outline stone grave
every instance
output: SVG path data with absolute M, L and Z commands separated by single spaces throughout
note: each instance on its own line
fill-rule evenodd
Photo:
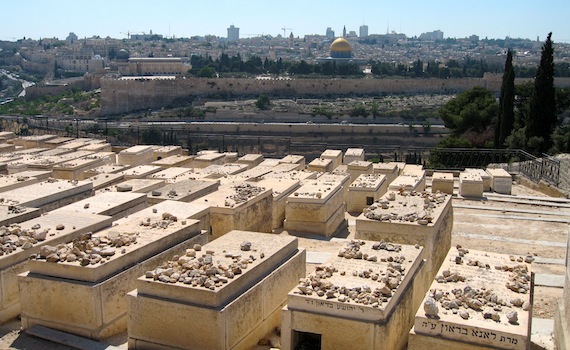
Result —
M 111 225 L 113 219 L 108 216 L 89 214 L 82 214 L 75 212 L 64 211 L 56 213 L 50 212 L 46 214 L 18 224 L 13 224 L 0 228 L 0 236 L 4 238 L 6 242 L 0 249 L 2 253 L 0 257 L 0 324 L 20 314 L 20 292 L 17 279 L 18 274 L 25 272 L 28 268 L 27 262 L 30 255 L 38 253 L 44 246 L 69 242 L 84 233 L 99 230 Z
M 39 182 L 47 180 L 51 177 L 52 177 L 52 171 L 50 170 L 28 170 L 26 171 L 20 172 L 16 175 L 22 177 L 24 177 L 36 178 Z
M 483 181 L 481 177 L 477 173 L 473 172 L 461 172 L 459 178 L 459 193 L 462 197 L 471 198 L 481 198 L 483 195 Z
M 371 205 L 378 200 L 387 192 L 386 176 L 379 174 L 362 174 L 356 178 L 348 188 L 348 192 L 347 211 L 353 213 L 360 213 L 365 208 Z
M 414 326 L 410 333 L 408 349 L 412 350 L 427 349 L 460 349 L 471 350 L 494 349 L 530 349 L 530 338 L 532 299 L 532 288 L 530 263 L 532 257 L 520 257 L 454 247 L 450 251 L 425 297 L 423 304 L 416 313 Z
M 118 155 L 118 164 L 125 165 L 136 166 L 150 163 L 155 160 L 153 157 L 153 146 L 140 146 L 134 146 L 124 150 L 120 151 Z
M 305 157 L 301 155 L 288 155 L 284 157 L 279 161 L 282 163 L 296 164 L 300 166 L 301 167 L 297 170 L 303 170 L 305 167 Z
M 3 203 L 11 205 L 18 205 L 26 207 L 40 208 L 44 211 L 49 211 L 88 197 L 93 194 L 93 184 L 88 181 L 72 181 L 58 180 L 52 178 L 46 181 L 29 185 L 24 187 L 3 192 L 0 196 L 5 199 Z
M 465 172 L 474 173 L 480 176 L 483 182 L 483 192 L 487 192 L 491 191 L 491 177 L 485 170 L 478 168 L 467 168 L 466 167 Z
M 135 219 L 96 233 L 87 233 L 67 244 L 45 246 L 40 252 L 31 256 L 28 265 L 29 271 L 20 275 L 18 280 L 20 285 L 22 314 L 22 328 L 27 329 L 35 325 L 39 325 L 98 340 L 125 331 L 127 327 L 127 303 L 125 295 L 135 287 L 136 279 L 147 270 L 153 268 L 174 255 L 181 254 L 196 244 L 205 244 L 208 236 L 201 234 L 196 220 L 179 219 L 167 212 L 151 214 L 143 219 Z
M 371 162 L 365 161 L 353 161 L 347 165 L 347 171 L 350 176 L 351 182 L 355 180 L 359 175 L 364 174 L 372 174 L 373 172 L 373 165 Z
M 12 143 L 18 146 L 22 146 L 27 149 L 35 148 L 44 147 L 44 143 L 49 140 L 53 139 L 57 137 L 56 135 L 33 135 L 31 136 L 26 136 L 18 138 L 12 140 Z
M 41 215 L 42 211 L 37 208 L 24 207 L 19 205 L 6 205 L 0 204 L 0 226 L 7 226 L 18 223 L 30 220 L 37 217 Z
M 200 155 L 197 156 L 194 160 L 192 164 L 193 168 L 205 168 L 211 165 L 221 165 L 225 163 L 225 156 L 226 155 L 215 152 L 216 153 L 208 153 Z
M 210 206 L 211 230 L 211 235 L 210 240 L 216 239 L 233 230 L 241 230 L 272 233 L 272 220 L 273 204 L 272 189 L 259 186 L 249 182 L 243 182 L 230 185 L 219 186 L 218 190 L 191 202 Z
M 205 168 L 197 169 L 196 174 L 202 175 L 204 179 L 217 179 L 222 177 L 226 177 L 228 175 L 234 175 L 242 173 L 248 169 L 248 164 L 226 163 L 222 165 L 211 165 Z
M 315 158 L 308 164 L 307 169 L 309 171 L 321 172 L 322 173 L 330 172 L 337 167 L 333 167 L 334 163 L 332 159 L 316 158 Z
M 165 146 L 153 146 L 153 161 L 161 160 L 170 157 L 174 156 L 183 155 L 183 150 L 181 146 L 167 145 Z
M 260 164 L 263 160 L 263 155 L 259 154 L 246 154 L 238 159 L 237 162 L 239 164 L 245 164 L 248 166 L 248 170 L 249 169 L 253 168 Z
M 345 172 L 340 172 L 336 170 L 330 173 L 321 173 L 318 178 L 318 179 L 322 181 L 335 182 L 339 182 L 342 187 L 343 197 L 343 201 L 346 203 L 348 200 L 348 191 L 351 179 L 349 174 Z M 343 167 L 342 163 L 337 169 Z
M 117 174 L 99 174 L 101 175 L 96 175 L 86 179 L 88 181 L 92 183 L 94 191 L 98 191 L 104 188 L 106 188 L 112 185 L 120 182 L 124 180 L 124 176 Z
M 298 284 L 288 295 L 288 302 L 283 311 L 283 319 L 281 327 L 281 350 L 303 349 L 403 349 L 406 345 L 408 331 L 413 324 L 415 311 L 413 301 L 415 287 L 422 263 L 422 248 L 418 246 L 404 245 L 383 242 L 351 241 L 339 242 L 339 254 L 328 259 L 306 278 L 300 280 Z
M 149 177 L 149 176 L 162 170 L 162 168 L 158 166 L 146 165 L 139 165 L 119 172 L 117 173 L 123 175 L 127 179 L 137 179 Z
M 512 176 L 505 170 L 501 168 L 489 168 L 485 171 L 491 176 L 491 190 L 497 193 L 510 195 L 512 188 Z
M 0 143 L 0 153 L 7 153 L 12 152 L 16 150 L 16 146 L 12 144 L 4 143 Z
M 4 192 L 34 184 L 38 182 L 38 178 L 30 176 L 23 175 L 17 174 L 5 175 L 0 175 L 0 192 Z
M 6 131 L 0 131 L 0 139 L 2 142 L 6 142 L 6 141 L 15 139 L 16 137 L 15 133 L 14 132 Z
M 157 189 L 151 191 L 148 195 L 148 200 L 149 204 L 155 204 L 164 200 L 175 200 L 183 202 L 190 202 L 216 191 L 219 187 L 219 183 L 212 181 L 188 180 L 183 180 L 172 183 L 168 183 Z
M 165 184 L 164 180 L 152 179 L 130 179 L 107 187 L 100 190 L 100 192 L 128 192 L 143 193 L 147 194 L 161 187 Z M 118 175 L 116 174 L 108 174 L 111 175 Z M 102 174 L 97 176 L 104 176 Z
M 555 308 L 554 325 L 554 340 L 557 350 L 570 350 L 570 235 L 568 235 L 567 251 L 566 258 L 566 268 L 565 281 L 563 293 L 563 298 L 560 300 Z
M 414 175 L 400 175 L 394 179 L 388 186 L 388 191 L 398 191 L 402 190 L 409 193 L 414 192 L 419 192 L 425 190 L 425 176 L 423 177 L 418 176 Z
M 210 226 L 210 207 L 206 205 L 194 203 L 189 203 L 170 200 L 166 200 L 130 214 L 124 218 L 115 221 L 116 224 L 120 224 L 124 222 L 132 221 L 134 219 L 143 219 L 157 213 L 162 213 L 166 212 L 180 219 L 191 219 L 199 221 L 199 228 L 201 231 L 209 234 Z
M 451 196 L 443 193 L 414 192 L 410 193 L 389 191 L 380 200 L 364 210 L 362 214 L 356 218 L 355 233 L 355 238 L 374 241 L 387 241 L 400 244 L 420 245 L 424 247 L 424 253 L 422 257 L 426 262 L 422 268 L 423 272 L 417 276 L 420 282 L 416 285 L 424 289 L 418 291 L 414 306 L 418 306 L 450 248 L 451 242 L 451 233 L 453 225 L 453 211 L 451 201 Z
M 55 210 L 51 212 L 66 211 L 74 211 L 80 213 L 86 213 L 110 216 L 115 220 L 116 220 L 143 209 L 147 207 L 147 197 L 145 193 L 125 192 L 105 192 L 70 204 Z
M 343 159 L 343 164 L 347 165 L 353 162 L 354 161 L 364 161 L 365 159 L 365 154 L 364 149 L 360 148 L 348 148 L 345 153 Z
M 104 165 L 104 160 L 100 158 L 94 157 L 87 157 L 85 158 L 75 159 L 59 163 L 53 166 L 53 177 L 66 180 L 79 180 L 83 178 L 84 172 L 102 165 Z
M 190 168 L 194 159 L 194 156 L 176 155 L 166 157 L 159 160 L 154 161 L 149 165 L 159 166 L 163 168 L 178 167 L 183 167 Z
M 254 232 L 234 231 L 197 249 L 189 249 L 186 253 L 148 271 L 138 279 L 136 289 L 128 294 L 129 315 L 128 332 L 130 349 L 158 348 L 163 349 L 253 349 L 262 338 L 280 325 L 282 308 L 287 299 L 287 294 L 305 274 L 305 251 L 298 249 L 297 238 L 281 235 L 277 236 Z
M 73 150 L 64 149 L 58 148 L 52 148 L 54 149 L 49 149 L 38 154 L 38 155 L 45 156 L 63 156 L 69 154 L 73 152 Z
M 438 191 L 449 194 L 453 195 L 454 186 L 454 182 L 453 173 L 434 172 L 432 176 L 432 184 L 431 189 L 433 193 Z
M 269 178 L 252 182 L 257 186 L 271 189 L 273 197 L 272 212 L 272 222 L 271 229 L 274 230 L 282 227 L 285 219 L 285 215 L 287 199 L 294 191 L 300 187 L 300 183 L 298 180 L 290 179 L 272 179 Z
M 306 170 L 307 171 L 299 171 L 295 170 L 293 171 L 272 171 L 264 175 L 263 174 L 263 178 L 282 179 L 287 179 L 298 180 L 302 183 L 306 180 L 316 180 L 319 173 L 315 172 Z
M 130 168 L 130 166 L 114 164 L 107 164 L 98 167 L 94 169 L 90 169 L 84 172 L 84 178 L 87 178 L 94 175 L 98 174 L 107 173 L 112 174 L 120 173 Z
M 88 151 L 97 152 L 112 152 L 112 145 L 109 143 L 91 143 L 79 148 L 78 150 Z
M 71 142 L 75 139 L 68 137 L 57 137 L 52 139 L 44 141 L 44 147 L 51 149 L 54 149 L 69 142 Z
M 325 159 L 330 159 L 332 162 L 332 167 L 331 171 L 343 163 L 343 152 L 340 150 L 332 150 L 328 149 L 321 153 L 320 158 Z
M 185 174 L 193 171 L 194 170 L 190 168 L 178 167 L 169 167 L 161 170 L 148 176 L 148 178 L 155 179 L 162 179 L 168 182 L 184 175 Z
M 342 184 L 338 179 L 334 180 L 323 179 L 319 179 L 306 182 L 291 195 L 287 198 L 284 226 L 285 230 L 303 234 L 309 233 L 321 235 L 327 237 L 331 236 L 340 229 L 344 228 L 346 224 Z

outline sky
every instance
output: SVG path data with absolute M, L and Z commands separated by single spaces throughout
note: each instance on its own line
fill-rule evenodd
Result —
M 0 8 L 0 40 L 16 40 L 24 37 L 36 39 L 56 37 L 63 40 L 72 31 L 81 38 L 94 36 L 118 38 L 126 38 L 128 33 L 153 33 L 171 37 L 203 36 L 208 34 L 227 37 L 227 27 L 233 25 L 240 28 L 240 37 L 283 34 L 284 26 L 287 37 L 292 30 L 295 37 L 310 34 L 324 35 L 327 27 L 331 27 L 340 36 L 345 25 L 348 32 L 354 30 L 357 34 L 362 23 L 368 25 L 370 34 L 385 34 L 388 30 L 403 33 L 410 37 L 436 30 L 442 30 L 445 38 L 462 38 L 474 34 L 483 39 L 525 38 L 544 41 L 549 31 L 553 32 L 552 41 L 570 43 L 570 0 L 498 0 L 481 0 L 477 1 L 451 0 L 424 1 L 418 0 L 399 1 L 371 0 L 346 1 L 296 0 L 279 1 L 267 0 L 220 0 L 216 1 L 174 0 L 163 1 L 133 0 L 103 0 L 95 1 L 73 0 L 29 0 L 25 1 L 2 1 Z

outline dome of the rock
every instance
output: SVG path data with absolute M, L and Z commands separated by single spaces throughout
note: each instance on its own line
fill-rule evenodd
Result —
M 352 48 L 350 44 L 346 39 L 342 38 L 338 38 L 332 42 L 330 49 L 330 56 L 333 58 L 350 58 L 352 53 Z

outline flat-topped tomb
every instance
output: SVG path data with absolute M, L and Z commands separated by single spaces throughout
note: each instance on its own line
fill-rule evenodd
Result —
M 491 176 L 491 190 L 497 193 L 504 194 L 511 194 L 512 186 L 512 176 L 505 170 L 501 168 L 489 168 L 485 171 Z
M 348 148 L 345 153 L 343 159 L 343 164 L 347 165 L 353 162 L 354 161 L 364 161 L 365 159 L 365 154 L 364 149 L 360 148 Z
M 152 179 L 162 179 L 166 181 L 166 182 L 170 182 L 183 175 L 187 173 L 192 172 L 193 169 L 181 167 L 168 167 L 150 175 L 148 177 Z
M 130 179 L 145 178 L 149 176 L 162 170 L 162 168 L 158 166 L 146 165 L 140 165 L 118 172 L 118 174 L 124 175 L 125 179 Z
M 255 347 L 260 339 L 280 325 L 281 309 L 287 299 L 287 294 L 305 274 L 305 251 L 298 249 L 297 238 L 282 235 L 278 236 L 254 232 L 232 231 L 220 238 L 210 242 L 198 250 L 191 249 L 184 255 L 177 257 L 149 271 L 137 280 L 137 289 L 128 294 L 129 312 L 129 349 L 161 348 L 245 349 Z
M 315 158 L 308 164 L 307 169 L 308 171 L 323 172 L 330 172 L 337 167 L 333 167 L 334 163 L 333 160 L 329 159 L 319 158 Z
M 338 253 L 327 260 L 308 276 L 300 280 L 298 284 L 288 295 L 287 305 L 284 309 L 281 331 L 281 349 L 288 350 L 303 348 L 342 349 L 403 349 L 407 341 L 407 334 L 414 321 L 413 295 L 422 263 L 422 250 L 421 246 L 403 245 L 388 242 L 352 241 L 333 242 L 339 246 Z
M 337 167 L 342 164 L 343 158 L 343 152 L 340 150 L 334 150 L 328 149 L 321 153 L 320 158 L 325 159 L 330 159 L 332 162 L 332 170 L 333 170 Z
M 145 193 L 125 192 L 105 192 L 70 204 L 55 210 L 52 212 L 63 211 L 73 211 L 81 213 L 87 213 L 111 216 L 115 220 L 123 217 L 147 207 L 147 197 Z
M 491 181 L 492 179 L 490 175 L 484 169 L 476 168 L 467 168 L 466 167 L 465 172 L 472 173 L 479 175 L 483 181 L 483 192 L 487 192 L 491 191 L 491 185 L 492 185 Z
M 414 327 L 410 333 L 408 350 L 430 349 L 530 349 L 530 331 L 532 300 L 530 264 L 525 263 L 526 258 L 454 247 L 450 251 L 425 297 L 423 304 L 416 313 Z
M 153 146 L 144 146 L 140 145 L 138 146 L 134 146 L 127 149 L 121 151 L 118 155 L 118 164 L 125 165 L 136 166 L 150 163 L 155 160 L 153 157 Z
M 190 202 L 216 191 L 219 187 L 219 183 L 212 181 L 190 180 L 183 180 L 172 183 L 168 183 L 157 189 L 151 191 L 148 195 L 148 200 L 149 204 L 155 204 L 164 200 L 175 200 L 185 202 Z
M 135 219 L 96 233 L 83 235 L 69 244 L 47 247 L 28 261 L 29 272 L 20 275 L 19 281 L 22 294 L 22 328 L 27 329 L 35 325 L 40 325 L 94 339 L 100 339 L 125 331 L 127 327 L 127 310 L 126 293 L 135 288 L 136 278 L 151 268 L 158 265 L 173 255 L 181 254 L 196 244 L 205 244 L 208 236 L 200 234 L 197 221 L 177 218 L 168 213 L 153 213 L 143 219 Z
M 282 163 L 298 164 L 300 167 L 299 171 L 305 168 L 305 157 L 301 155 L 288 155 L 284 157 L 279 161 Z
M 360 175 L 363 174 L 372 174 L 373 172 L 373 163 L 366 161 L 362 161 L 356 160 L 346 165 L 347 166 L 347 170 L 350 176 L 352 182 L 353 181 Z
M 209 153 L 197 156 L 194 160 L 192 164 L 193 168 L 205 168 L 211 165 L 220 165 L 225 163 L 225 156 L 226 155 L 215 152 L 217 153 Z
M 361 212 L 365 208 L 371 205 L 378 200 L 387 192 L 387 183 L 384 175 L 378 174 L 362 174 L 355 179 L 348 188 L 348 192 L 347 211 L 356 213 Z
M 454 180 L 453 173 L 434 172 L 432 176 L 432 184 L 431 189 L 434 193 L 438 191 L 449 194 L 453 195 L 454 185 Z
M 263 155 L 259 154 L 246 154 L 238 159 L 237 162 L 239 164 L 245 164 L 248 166 L 248 170 L 249 169 L 253 168 L 258 165 L 263 161 Z
M 183 151 L 181 146 L 167 145 L 165 146 L 153 146 L 153 161 L 155 161 L 167 158 L 174 156 L 182 155 Z
M 483 195 L 483 190 L 484 186 L 483 183 L 483 179 L 477 173 L 473 172 L 461 172 L 459 178 L 459 194 L 463 197 L 481 198 Z
M 173 155 L 168 157 L 162 158 L 149 164 L 152 165 L 159 166 L 163 168 L 176 167 L 185 167 L 190 168 L 195 156 Z
M 2 193 L 2 198 L 4 198 L 4 203 L 14 205 L 19 205 L 27 207 L 41 208 L 44 210 L 52 210 L 84 198 L 91 196 L 93 187 L 92 183 L 88 181 L 72 181 L 58 180 L 53 178 L 46 181 L 29 185 L 25 187 L 11 190 Z

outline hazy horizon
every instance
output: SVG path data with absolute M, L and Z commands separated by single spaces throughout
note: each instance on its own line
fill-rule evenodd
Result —
M 444 31 L 444 38 L 462 38 L 475 34 L 481 38 L 502 39 L 509 37 L 544 41 L 549 32 L 553 32 L 552 41 L 570 43 L 570 27 L 567 23 L 567 15 L 570 11 L 570 0 L 552 0 L 541 3 L 528 0 L 499 2 L 484 0 L 474 3 L 446 0 L 430 3 L 413 0 L 403 5 L 392 2 L 365 0 L 348 5 L 340 1 L 318 1 L 308 2 L 297 0 L 280 3 L 255 0 L 237 1 L 221 0 L 216 3 L 173 0 L 164 3 L 127 0 L 116 2 L 86 2 L 67 0 L 30 0 L 24 3 L 10 2 L 2 4 L 2 25 L 0 29 L 0 40 L 18 40 L 24 37 L 35 39 L 56 37 L 63 40 L 72 31 L 81 38 L 94 36 L 118 38 L 126 38 L 128 33 L 150 33 L 161 34 L 167 37 L 185 37 L 211 35 L 226 37 L 228 27 L 232 24 L 240 28 L 240 37 L 283 34 L 284 26 L 287 37 L 292 30 L 295 37 L 313 34 L 324 35 L 327 27 L 331 27 L 339 37 L 342 33 L 343 27 L 358 34 L 360 25 L 365 24 L 369 27 L 369 34 L 382 34 L 393 31 L 405 34 L 410 37 L 437 30 Z

